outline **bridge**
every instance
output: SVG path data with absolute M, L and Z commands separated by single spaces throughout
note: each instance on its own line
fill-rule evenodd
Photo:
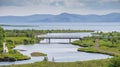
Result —
M 76 35 L 78 36 L 74 35 L 38 35 L 38 39 L 40 40 L 41 39 L 48 39 L 48 43 L 51 43 L 51 39 L 69 39 L 69 43 L 71 43 L 71 39 L 77 39 L 81 40 L 82 38 L 83 37 Z

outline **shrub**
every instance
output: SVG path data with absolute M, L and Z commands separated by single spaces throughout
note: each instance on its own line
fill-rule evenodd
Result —
M 115 57 L 111 59 L 110 62 L 109 67 L 120 67 L 120 57 Z
M 48 61 L 48 57 L 44 57 L 43 61 L 46 62 Z

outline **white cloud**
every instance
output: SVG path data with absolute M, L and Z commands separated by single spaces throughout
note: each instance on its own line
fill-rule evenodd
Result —
M 38 14 L 44 14 L 42 13 L 46 14 L 44 13 L 51 14 L 56 14 L 64 12 L 72 13 L 85 14 L 103 14 L 113 12 L 120 12 L 120 0 L 0 0 L 0 15 L 23 15 Z

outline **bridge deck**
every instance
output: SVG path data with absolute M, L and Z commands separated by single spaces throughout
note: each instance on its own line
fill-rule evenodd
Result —
M 71 35 L 39 35 L 38 37 L 39 39 L 43 38 L 44 39 L 48 39 L 49 40 L 48 43 L 51 43 L 51 39 L 69 39 L 69 43 L 71 43 L 71 39 L 80 39 L 81 41 L 82 37 L 80 36 L 73 35 L 75 36 Z
M 39 36 L 38 37 L 38 38 L 51 39 L 81 39 L 83 37 L 79 36 L 68 36 L 62 35 L 64 36 L 54 35 L 41 35 Z

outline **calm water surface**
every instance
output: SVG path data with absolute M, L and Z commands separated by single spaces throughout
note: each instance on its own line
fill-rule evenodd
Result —
M 47 54 L 48 56 L 49 61 L 52 61 L 53 56 L 55 61 L 56 62 L 67 62 L 82 61 L 93 60 L 100 59 L 111 58 L 111 56 L 102 54 L 91 53 L 79 52 L 77 50 L 78 48 L 82 48 L 81 47 L 70 44 L 67 44 L 69 41 L 68 39 L 52 39 L 51 42 L 53 43 L 49 44 L 44 44 L 47 43 L 47 40 L 43 40 L 41 44 L 27 45 L 20 45 L 15 47 L 14 49 L 22 49 L 27 51 L 19 51 L 23 54 L 26 55 L 31 56 L 30 54 L 33 52 L 42 52 Z M 20 61 L 12 62 L 0 62 L 0 65 L 4 65 L 19 64 L 31 63 L 35 62 L 42 61 L 44 57 L 31 57 L 31 59 L 29 60 Z M 91 34 L 89 33 L 50 33 L 46 35 L 56 35 L 60 36 L 64 35 L 68 36 L 66 35 L 76 35 L 84 37 L 85 36 L 91 36 Z M 76 39 L 72 40 L 73 41 Z M 65 42 L 66 44 L 64 44 Z
M 115 31 L 119 31 L 120 33 L 120 22 L 103 22 L 105 23 L 101 22 L 92 23 L 84 22 L 86 23 L 78 22 L 58 22 L 60 23 L 56 22 L 57 23 L 53 22 L 49 22 L 51 23 L 46 22 L 42 23 L 38 22 L 30 23 L 26 22 L 16 23 L 10 23 L 12 22 L 8 23 L 1 23 L 0 21 L 0 24 L 13 25 L 33 25 L 31 27 L 27 26 L 28 27 L 23 27 L 9 26 L 3 26 L 5 30 L 6 29 L 11 29 L 9 30 L 16 29 L 20 29 L 18 30 L 27 29 L 31 29 L 44 30 L 48 30 L 55 29 L 53 30 L 58 29 L 64 29 L 79 30 L 93 30 L 107 32 Z

